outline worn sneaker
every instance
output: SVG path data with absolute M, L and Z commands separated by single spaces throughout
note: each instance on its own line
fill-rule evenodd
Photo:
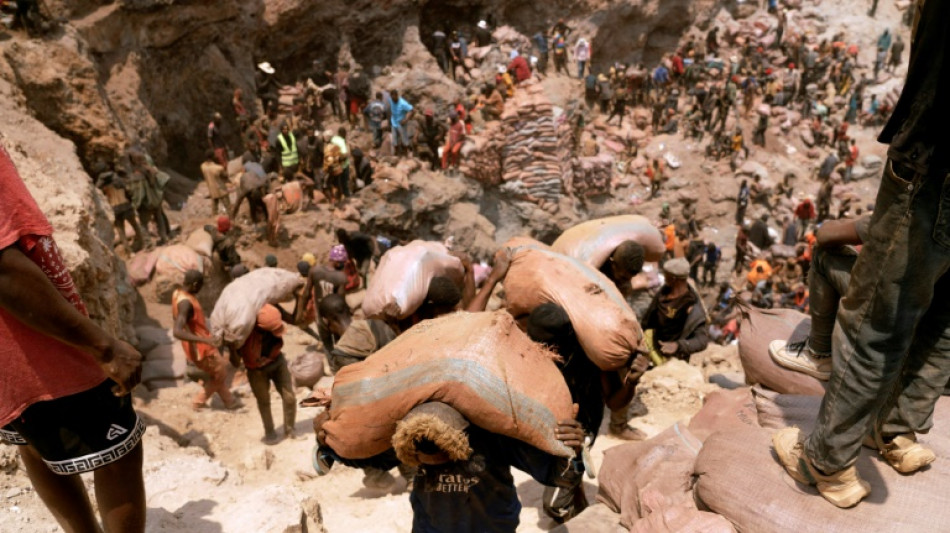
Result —
M 790 370 L 804 373 L 823 381 L 830 380 L 832 360 L 830 356 L 820 357 L 816 356 L 807 345 L 807 341 L 796 343 L 789 343 L 777 339 L 769 344 L 769 354 L 775 363 Z
M 841 508 L 848 508 L 854 506 L 870 493 L 870 485 L 859 477 L 856 469 L 853 465 L 840 471 L 826 475 L 818 471 L 811 463 L 805 454 L 802 439 L 799 428 L 793 427 L 783 429 L 775 433 L 772 438 L 773 446 L 781 464 L 792 478 L 804 484 L 815 485 L 822 496 L 834 505 Z
M 646 434 L 640 430 L 633 428 L 627 424 L 619 425 L 610 424 L 608 434 L 612 437 L 628 441 L 638 441 L 646 439 Z
M 868 435 L 863 442 L 864 446 L 877 450 L 887 463 L 900 473 L 910 474 L 934 462 L 936 458 L 935 453 L 918 442 L 915 433 L 910 433 L 898 435 L 885 442 L 879 433 L 875 431 L 872 435 Z

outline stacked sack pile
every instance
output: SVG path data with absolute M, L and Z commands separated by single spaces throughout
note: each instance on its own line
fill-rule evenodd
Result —
M 500 123 L 490 123 L 486 132 L 469 137 L 465 150 L 462 171 L 467 177 L 491 184 L 501 184 L 502 189 L 517 197 L 539 204 L 544 209 L 555 212 L 565 184 L 573 182 L 573 169 L 570 159 L 570 127 L 563 115 L 556 117 L 554 107 L 539 84 L 526 83 L 521 85 L 515 95 L 507 101 Z
M 587 197 L 609 193 L 611 189 L 611 183 L 615 161 L 614 157 L 608 153 L 601 153 L 595 156 L 587 157 L 582 156 L 573 159 L 574 179 L 572 185 L 572 191 L 576 196 Z
M 901 475 L 878 457 L 876 451 L 863 447 L 856 464 L 862 478 L 871 483 L 871 498 L 854 510 L 836 508 L 820 497 L 815 489 L 791 481 L 773 455 L 770 436 L 778 429 L 795 426 L 808 435 L 816 424 L 825 384 L 810 376 L 780 367 L 768 355 L 768 344 L 775 339 L 797 342 L 809 334 L 810 317 L 791 309 L 765 310 L 742 305 L 742 335 L 739 342 L 739 353 L 747 383 L 755 385 L 714 392 L 706 396 L 703 407 L 687 422 L 680 422 L 648 440 L 623 444 L 606 450 L 600 469 L 598 502 L 553 532 L 562 533 L 586 531 L 675 532 L 793 531 L 822 532 L 933 530 L 933 523 L 946 523 L 950 501 L 946 488 L 950 482 L 950 466 L 939 460 L 919 475 Z M 934 430 L 919 438 L 941 458 L 950 453 L 950 439 L 945 435 L 950 422 L 950 397 L 938 400 L 933 417 Z

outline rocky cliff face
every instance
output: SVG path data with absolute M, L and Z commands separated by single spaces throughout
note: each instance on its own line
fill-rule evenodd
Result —
M 248 101 L 253 97 L 255 64 L 267 60 L 277 67 L 280 80 L 289 84 L 312 69 L 314 59 L 333 69 L 341 57 L 361 64 L 383 88 L 399 87 L 419 105 L 442 104 L 464 95 L 464 90 L 441 73 L 425 46 L 434 29 L 452 27 L 471 29 L 480 18 L 508 25 L 526 36 L 548 28 L 559 18 L 568 19 L 578 35 L 586 35 L 594 44 L 599 61 L 654 59 L 661 49 L 668 48 L 692 22 L 711 16 L 718 0 L 606 0 L 527 2 L 504 0 L 329 0 L 318 2 L 296 0 L 41 0 L 42 11 L 60 23 L 43 39 L 28 39 L 20 34 L 0 43 L 0 79 L 3 95 L 0 129 L 24 176 L 58 230 L 58 238 L 94 316 L 111 329 L 131 339 L 131 290 L 124 283 L 124 267 L 112 254 L 110 214 L 85 171 L 98 159 L 110 160 L 130 143 L 146 148 L 159 164 L 193 177 L 206 146 L 205 126 L 214 110 L 224 113 L 233 146 L 239 146 L 229 102 L 234 88 L 242 87 Z M 434 223 L 433 230 L 470 216 L 468 207 L 456 208 Z M 525 217 L 511 216 L 509 206 L 490 206 L 496 224 Z M 465 241 L 481 242 L 492 230 L 487 226 Z
M 106 157 L 128 143 L 137 143 L 148 149 L 158 162 L 192 175 L 205 150 L 204 127 L 214 110 L 230 118 L 230 96 L 235 88 L 241 87 L 249 100 L 253 95 L 255 63 L 269 60 L 278 70 L 278 77 L 286 84 L 312 69 L 314 59 L 333 69 L 341 56 L 351 58 L 372 74 L 418 53 L 404 46 L 426 43 L 435 29 L 453 27 L 470 30 L 478 20 L 488 18 L 528 35 L 547 29 L 559 18 L 567 19 L 578 35 L 586 35 L 595 47 L 595 62 L 602 66 L 617 60 L 655 62 L 663 50 L 669 50 L 691 24 L 710 18 L 722 0 L 605 0 L 526 2 L 507 0 L 325 0 L 317 3 L 299 0 L 47 0 L 41 3 L 48 14 L 66 22 L 44 40 L 4 45 L 4 58 L 11 66 L 33 112 L 49 128 L 76 143 L 85 166 L 96 157 Z M 231 131 L 236 146 L 238 133 Z
M 0 142 L 7 148 L 32 194 L 55 228 L 55 237 L 93 319 L 109 331 L 131 341 L 136 340 L 132 326 L 134 291 L 127 283 L 124 264 L 113 255 L 112 242 L 111 210 L 82 168 L 73 143 L 59 136 L 25 111 L 26 96 L 11 83 L 13 72 L 0 68 Z

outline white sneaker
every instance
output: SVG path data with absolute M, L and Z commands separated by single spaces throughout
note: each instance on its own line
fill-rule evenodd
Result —
M 790 343 L 780 340 L 770 342 L 769 353 L 772 359 L 779 365 L 790 370 L 804 373 L 823 381 L 830 380 L 832 364 L 832 357 L 816 357 L 808 346 L 807 342 L 795 343 Z

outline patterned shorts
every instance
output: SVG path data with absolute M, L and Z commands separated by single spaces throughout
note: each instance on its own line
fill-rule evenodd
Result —
M 113 381 L 107 380 L 98 386 L 83 392 L 55 400 L 39 402 L 30 406 L 16 419 L 7 426 L 0 428 L 0 440 L 17 445 L 33 445 L 52 472 L 62 475 L 68 475 L 89 472 L 117 461 L 129 453 L 140 443 L 145 430 L 145 425 L 133 409 L 131 396 L 115 397 L 112 392 Z

